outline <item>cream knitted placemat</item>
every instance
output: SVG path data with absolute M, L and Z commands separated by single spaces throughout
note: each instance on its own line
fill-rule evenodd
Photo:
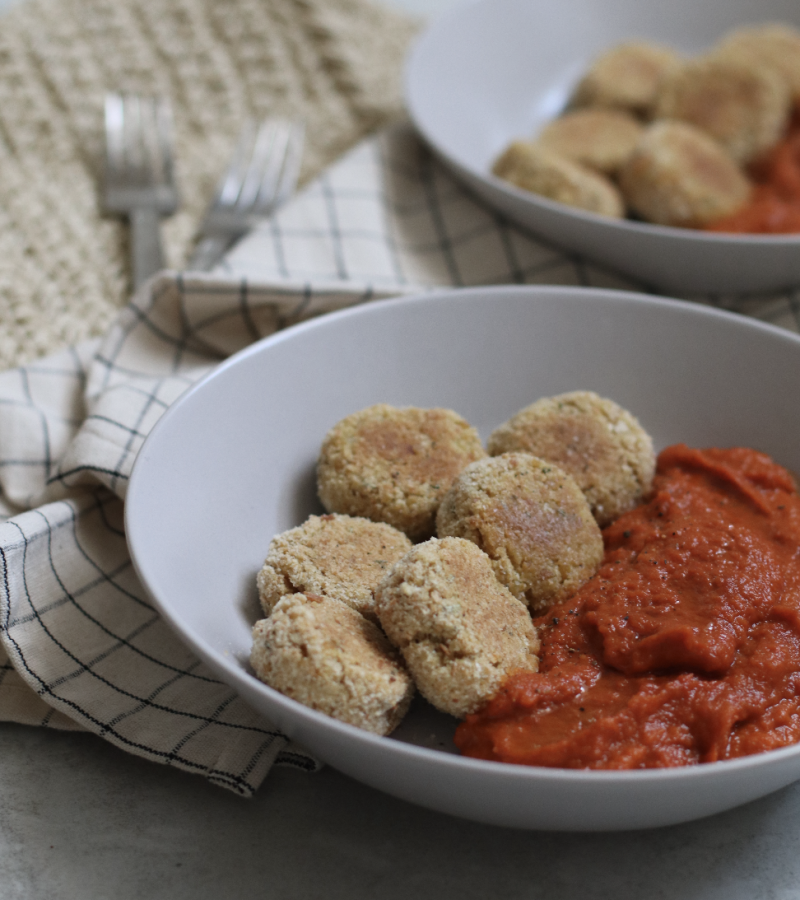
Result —
M 127 229 L 120 221 L 100 217 L 98 188 L 102 172 L 104 93 L 111 90 L 167 95 L 173 105 L 181 210 L 164 224 L 167 264 L 180 268 L 191 248 L 196 226 L 245 118 L 277 113 L 302 114 L 308 126 L 302 180 L 307 180 L 370 131 L 402 111 L 400 73 L 403 58 L 417 23 L 365 0 L 26 0 L 0 18 L 0 371 L 103 332 L 129 297 Z

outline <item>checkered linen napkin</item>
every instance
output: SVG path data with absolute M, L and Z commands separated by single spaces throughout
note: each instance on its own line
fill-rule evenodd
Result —
M 0 482 L 4 520 L 0 526 L 0 636 L 8 658 L 0 658 L 0 719 L 65 729 L 89 729 L 134 754 L 200 774 L 245 796 L 253 793 L 274 762 L 314 769 L 318 763 L 247 707 L 179 642 L 151 606 L 133 571 L 124 539 L 122 506 L 132 465 L 145 437 L 166 408 L 219 361 L 253 341 L 306 318 L 351 305 L 426 288 L 499 283 L 561 283 L 639 289 L 636 284 L 543 243 L 472 198 L 430 155 L 403 125 L 364 142 L 244 239 L 211 276 L 163 273 L 136 295 L 104 337 L 0 375 Z M 777 296 L 695 298 L 798 330 L 798 293 Z

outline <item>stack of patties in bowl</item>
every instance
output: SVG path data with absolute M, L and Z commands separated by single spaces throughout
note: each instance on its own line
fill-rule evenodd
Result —
M 415 688 L 437 709 L 460 719 L 482 708 L 500 689 L 510 672 L 538 671 L 540 639 L 533 618 L 567 598 L 596 573 L 604 555 L 601 528 L 640 502 L 648 493 L 654 472 L 653 442 L 632 415 L 613 402 L 586 390 L 537 400 L 493 431 L 485 449 L 476 430 L 453 410 L 375 405 L 347 416 L 330 430 L 322 443 L 317 468 L 317 490 L 327 512 L 273 538 L 257 579 L 261 608 L 267 617 L 254 625 L 251 664 L 258 678 L 287 696 L 334 718 L 382 735 L 391 733 L 408 710 Z
M 598 214 L 618 218 L 627 216 L 658 225 L 738 231 L 736 216 L 761 195 L 754 186 L 760 175 L 757 169 L 788 133 L 791 117 L 800 99 L 800 32 L 788 25 L 733 28 L 703 54 L 687 59 L 665 45 L 644 41 L 624 42 L 597 56 L 576 86 L 565 111 L 546 125 L 533 139 L 513 141 L 494 163 L 493 173 L 512 184 L 545 197 Z M 790 231 L 798 229 L 780 219 L 770 222 L 750 230 Z

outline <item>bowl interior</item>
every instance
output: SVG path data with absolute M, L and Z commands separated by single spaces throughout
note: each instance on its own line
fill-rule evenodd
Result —
M 580 790 L 580 774 L 474 762 L 446 754 L 456 721 L 417 704 L 396 738 L 379 739 L 305 709 L 256 681 L 248 672 L 251 626 L 259 616 L 254 579 L 272 537 L 320 510 L 315 494 L 314 466 L 324 433 L 343 416 L 373 403 L 449 407 L 463 414 L 484 436 L 518 409 L 540 397 L 577 389 L 591 389 L 633 411 L 659 447 L 680 441 L 699 446 L 752 445 L 800 473 L 800 427 L 793 388 L 800 374 L 800 337 L 701 306 L 625 293 L 568 288 L 483 288 L 380 302 L 317 319 L 264 340 L 227 361 L 168 411 L 147 440 L 137 460 L 126 503 L 127 534 L 136 570 L 165 617 L 194 650 L 251 703 L 329 762 L 379 788 L 459 814 L 530 827 L 587 827 L 587 810 L 566 812 L 557 792 L 550 807 L 537 805 L 535 815 L 510 812 L 515 797 L 497 809 L 491 780 L 509 775 L 525 784 Z M 665 822 L 652 812 L 658 801 L 632 808 L 636 815 L 605 801 L 596 803 L 594 827 L 634 827 Z M 486 791 L 464 806 L 464 783 L 488 778 Z M 702 811 L 671 812 L 670 822 L 726 807 L 705 805 Z M 757 779 L 747 782 L 748 800 L 755 789 L 775 784 Z M 714 802 L 732 805 L 730 793 L 712 791 Z M 800 755 L 790 750 L 797 762 L 787 780 L 800 776 Z M 444 767 L 444 780 L 432 786 L 431 773 Z M 449 794 L 443 785 L 449 773 L 456 779 Z M 687 791 L 690 806 L 698 792 Z

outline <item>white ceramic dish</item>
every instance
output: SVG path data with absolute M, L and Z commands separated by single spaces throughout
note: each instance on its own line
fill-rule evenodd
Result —
M 473 289 L 376 303 L 310 321 L 260 342 L 229 360 L 177 402 L 160 421 L 138 455 L 126 503 L 127 534 L 136 570 L 155 602 L 180 636 L 254 707 L 334 767 L 383 791 L 431 808 L 490 823 L 538 829 L 625 829 L 664 825 L 714 813 L 766 794 L 800 777 L 800 746 L 739 760 L 678 770 L 615 772 L 566 771 L 482 762 L 454 756 L 451 741 L 456 722 L 418 701 L 394 738 L 379 738 L 305 708 L 258 682 L 248 671 L 251 624 L 259 617 L 254 580 L 272 536 L 316 512 L 314 464 L 324 433 L 343 416 L 373 403 L 450 407 L 464 414 L 484 436 L 512 413 L 538 397 L 581 388 L 590 388 L 634 411 L 660 448 L 669 443 L 756 446 L 800 472 L 800 419 L 797 415 L 796 387 L 800 382 L 800 337 L 750 320 L 691 304 L 599 290 L 527 287 Z
M 639 280 L 644 285 L 679 294 L 769 291 L 800 283 L 800 236 L 743 236 L 721 235 L 610 219 L 583 212 L 518 189 L 490 174 L 492 161 L 512 139 L 531 136 L 562 109 L 576 81 L 598 53 L 626 39 L 641 37 L 665 43 L 689 55 L 706 49 L 728 29 L 748 22 L 781 21 L 800 26 L 800 5 L 794 0 L 678 0 L 668 3 L 617 0 L 480 0 L 458 6 L 434 22 L 413 48 L 406 69 L 406 101 L 414 123 L 431 147 L 475 193 L 542 237 Z

